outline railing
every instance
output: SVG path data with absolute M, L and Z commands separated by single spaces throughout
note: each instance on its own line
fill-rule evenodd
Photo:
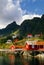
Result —
M 0 51 L 6 51 L 4 52 L 9 51 L 7 52 L 14 51 L 22 51 L 24 49 L 0 49 Z

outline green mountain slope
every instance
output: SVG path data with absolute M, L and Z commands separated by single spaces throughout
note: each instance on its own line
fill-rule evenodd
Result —
M 20 34 L 20 36 L 25 36 L 30 33 L 32 33 L 34 36 L 34 34 L 38 34 L 39 33 L 40 35 L 41 31 L 44 35 L 44 16 L 43 14 L 41 18 L 36 17 L 30 20 L 28 19 L 23 21 L 21 25 L 17 25 L 15 21 L 12 23 L 7 25 L 7 27 L 3 29 L 0 29 L 0 35 L 6 35 L 14 33 L 16 33 L 16 32 Z

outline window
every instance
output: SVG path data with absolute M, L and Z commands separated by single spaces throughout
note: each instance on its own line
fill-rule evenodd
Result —
M 40 45 L 40 48 L 43 48 L 43 45 Z
M 32 45 L 32 48 L 34 48 L 34 45 Z

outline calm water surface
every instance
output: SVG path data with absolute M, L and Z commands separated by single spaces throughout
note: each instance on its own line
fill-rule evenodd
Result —
M 0 65 L 44 65 L 44 59 L 42 58 L 43 59 L 39 58 L 37 59 L 36 57 L 36 60 L 33 56 L 30 60 L 30 57 L 26 57 L 28 58 L 21 56 L 15 56 L 15 54 L 14 53 L 10 54 L 12 53 L 6 53 L 2 52 L 4 53 L 0 53 Z

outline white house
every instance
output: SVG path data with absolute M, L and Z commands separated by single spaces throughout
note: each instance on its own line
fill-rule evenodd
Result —
M 9 41 L 8 39 L 6 43 L 9 44 L 7 43 L 12 43 L 12 40 L 9 39 Z

